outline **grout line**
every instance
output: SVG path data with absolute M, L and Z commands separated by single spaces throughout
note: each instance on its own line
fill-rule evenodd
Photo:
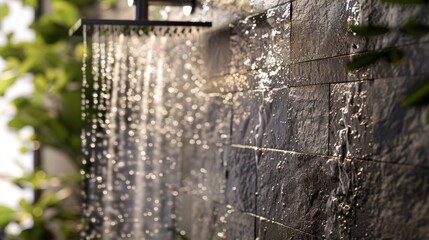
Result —
M 295 151 L 285 150 L 270 148 L 251 146 L 247 145 L 235 144 L 231 144 L 231 147 L 243 149 L 249 149 L 257 151 L 267 151 L 283 153 L 312 156 L 327 158 L 339 158 L 339 156 L 334 156 L 322 154 L 314 153 L 297 152 Z M 420 165 L 403 163 L 388 162 L 375 159 L 364 158 L 354 157 L 345 157 L 345 159 L 349 159 L 361 161 L 380 163 L 394 165 L 410 167 L 416 167 L 420 168 L 427 169 L 429 170 L 429 166 Z

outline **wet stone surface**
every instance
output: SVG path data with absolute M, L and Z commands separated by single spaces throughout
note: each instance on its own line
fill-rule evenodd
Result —
M 227 163 L 227 183 L 226 188 L 227 204 L 238 210 L 252 213 L 256 213 L 257 175 L 257 162 L 260 152 L 252 149 L 245 149 L 233 147 Z
M 290 103 L 288 111 L 288 117 L 290 122 L 288 126 L 289 133 L 287 147 L 282 149 L 291 150 L 306 153 L 328 154 L 328 136 L 329 102 L 329 85 L 313 85 L 311 86 L 307 86 L 292 88 L 289 89 L 289 99 Z
M 265 220 L 260 220 L 259 223 L 259 233 L 258 231 L 259 238 L 257 239 L 264 240 L 280 239 L 285 240 L 313 240 L 320 239 L 316 237 L 285 226 Z
M 356 165 L 362 171 L 360 190 L 356 204 L 356 222 L 352 228 L 351 235 L 353 239 L 425 239 L 429 234 L 429 230 L 427 226 L 429 219 L 429 208 L 427 203 L 429 200 L 429 168 L 413 167 L 371 162 L 361 162 L 357 161 Z
M 329 155 L 341 157 L 369 158 L 372 154 L 373 149 L 372 128 L 372 102 L 370 98 L 373 96 L 369 92 L 373 85 L 372 82 L 358 82 L 354 83 L 335 84 L 331 85 L 330 102 L 331 107 L 330 112 L 330 132 Z
M 291 33 L 291 62 L 294 63 L 317 59 L 326 58 L 350 53 L 352 38 L 352 34 L 347 32 L 345 27 L 350 13 L 347 9 L 347 1 L 339 0 L 323 0 L 314 2 L 310 0 L 297 0 L 292 3 L 292 19 L 293 25 Z
M 396 78 L 375 80 L 372 90 L 373 100 L 378 103 L 373 105 L 373 121 L 374 137 L 373 135 L 374 149 L 374 159 L 389 162 L 424 166 L 429 167 L 428 153 L 429 139 L 429 125 L 427 124 L 426 117 L 427 108 L 419 109 L 407 109 L 400 106 L 401 101 L 409 90 L 414 88 L 420 84 L 426 78 L 420 77 L 414 78 L 408 77 L 406 78 Z
M 319 236 L 324 235 L 327 217 L 326 212 L 328 198 L 327 197 L 335 186 L 335 182 L 328 174 L 326 159 L 319 157 L 278 152 L 264 151 L 261 156 L 258 166 L 258 184 L 257 211 L 258 215 L 304 232 Z
M 231 72 L 244 72 L 259 69 L 284 65 L 288 62 L 290 54 L 289 46 L 290 40 L 290 2 L 271 9 L 258 15 L 246 18 L 237 22 L 233 28 L 230 43 L 231 51 L 233 56 L 231 66 Z

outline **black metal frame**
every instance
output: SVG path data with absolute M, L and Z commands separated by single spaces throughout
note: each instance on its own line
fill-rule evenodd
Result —
M 80 19 L 69 31 L 69 36 L 78 35 L 82 35 L 83 25 L 92 26 L 107 26 L 111 25 L 112 26 L 147 27 L 211 27 L 213 23 L 209 22 L 198 22 L 176 21 L 159 21 L 137 20 L 122 20 L 100 19 Z

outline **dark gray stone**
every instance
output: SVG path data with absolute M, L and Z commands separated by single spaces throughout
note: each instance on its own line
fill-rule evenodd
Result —
M 254 213 L 256 212 L 256 186 L 257 182 L 256 169 L 256 164 L 259 152 L 252 149 L 246 149 L 233 147 L 227 163 L 227 184 L 226 189 L 227 203 L 237 210 Z
M 291 102 L 288 104 L 289 132 L 287 147 L 281 149 L 289 150 L 306 153 L 328 154 L 328 135 L 329 101 L 329 85 L 313 85 L 311 86 L 295 87 L 289 89 L 289 96 L 288 100 Z
M 295 229 L 291 228 L 269 221 L 264 220 L 260 220 L 259 224 L 260 224 L 258 233 L 259 237 L 258 239 L 263 240 L 313 240 L 318 239 L 318 238 L 309 234 L 304 233 Z
M 327 159 L 319 157 L 289 153 L 267 151 L 263 151 L 258 167 L 258 186 L 257 209 L 258 215 L 265 217 L 271 220 L 313 235 L 320 236 L 324 235 L 324 230 L 327 217 L 326 212 L 327 197 L 335 186 L 335 182 L 328 174 L 327 163 Z
M 241 92 L 234 95 L 233 104 L 233 112 L 232 135 L 232 143 L 237 144 L 256 146 L 260 146 L 261 142 L 262 136 L 260 128 L 262 127 L 261 122 L 263 112 L 264 91 L 248 91 L 246 92 Z
M 427 66 L 427 60 L 429 56 L 429 44 L 422 43 L 401 48 L 404 52 L 406 56 L 406 60 L 403 64 L 397 65 L 390 64 L 386 61 L 380 61 L 376 63 L 373 67 L 373 73 L 374 79 L 380 79 L 396 77 L 405 77 L 414 76 L 429 75 L 429 69 Z
M 292 64 L 290 67 L 290 77 L 286 85 L 290 87 L 295 86 L 311 85 L 329 83 L 337 83 L 351 81 L 361 80 L 372 79 L 372 74 L 371 69 L 363 69 L 359 71 L 351 73 L 346 71 L 346 64 L 349 62 L 350 58 L 348 55 L 343 57 L 336 57 Z
M 283 65 L 288 62 L 290 54 L 289 46 L 290 38 L 290 3 L 286 3 L 275 8 L 270 9 L 260 14 L 246 18 L 237 22 L 233 28 L 231 39 L 232 65 L 232 72 L 242 72 L 254 70 L 262 68 L 270 68 L 277 66 Z
M 360 174 L 359 178 L 360 184 L 357 194 L 356 222 L 352 230 L 352 239 L 429 239 L 429 205 L 427 204 L 429 200 L 429 172 L 428 168 L 414 167 L 409 167 L 401 165 L 371 162 L 362 162 L 356 161 Z
M 330 131 L 329 156 L 348 157 L 369 158 L 372 154 L 372 106 L 377 104 L 371 101 L 372 94 L 371 93 L 372 82 L 356 82 L 352 83 L 335 84 L 331 85 L 330 108 Z
M 204 62 L 204 69 L 203 73 L 205 77 L 222 76 L 230 72 L 230 64 L 233 57 L 230 48 L 230 42 L 231 28 L 224 28 L 216 31 L 212 31 L 205 35 L 203 40 L 202 47 L 202 58 Z
M 226 239 L 231 240 L 247 240 L 247 239 L 251 240 L 255 239 L 255 232 L 256 226 L 255 226 L 257 219 L 256 217 L 233 209 L 227 209 L 226 224 Z
M 358 40 L 353 38 L 352 34 L 347 31 L 346 27 L 348 18 L 350 15 L 350 9 L 348 9 L 347 1 L 339 0 L 323 0 L 319 1 L 305 0 L 297 0 L 292 2 L 292 19 L 291 42 L 291 61 L 294 63 L 317 59 L 325 58 L 342 55 L 350 53 L 351 45 Z
M 429 125 L 426 121 L 426 116 L 428 108 L 422 108 L 406 109 L 400 106 L 401 101 L 409 90 L 413 89 L 426 79 L 421 77 L 415 78 L 408 77 L 406 78 L 396 78 L 375 80 L 372 92 L 374 104 L 373 105 L 373 127 L 374 159 L 389 162 L 417 165 L 429 167 Z
M 262 146 L 265 147 L 281 149 L 290 149 L 289 140 L 291 136 L 290 131 L 290 126 L 289 109 L 292 104 L 290 100 L 289 93 L 289 89 L 285 88 L 283 89 L 277 89 L 270 92 L 268 97 L 270 100 L 265 103 L 263 110 L 263 114 L 261 119 L 263 124 L 261 125 L 262 137 Z

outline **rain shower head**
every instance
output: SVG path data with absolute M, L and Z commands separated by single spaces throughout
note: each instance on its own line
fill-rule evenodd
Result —
M 91 27 L 100 26 L 125 27 L 126 30 L 132 30 L 145 33 L 150 32 L 156 35 L 165 36 L 179 36 L 197 32 L 202 28 L 212 27 L 211 22 L 198 22 L 176 21 L 152 21 L 148 20 L 148 9 L 149 5 L 158 5 L 181 6 L 191 6 L 193 11 L 196 5 L 196 0 L 127 0 L 130 7 L 135 5 L 135 20 L 122 20 L 100 19 L 80 19 L 69 31 L 69 36 L 78 35 L 82 35 L 83 31 L 83 26 L 87 26 L 87 30 L 91 31 Z

